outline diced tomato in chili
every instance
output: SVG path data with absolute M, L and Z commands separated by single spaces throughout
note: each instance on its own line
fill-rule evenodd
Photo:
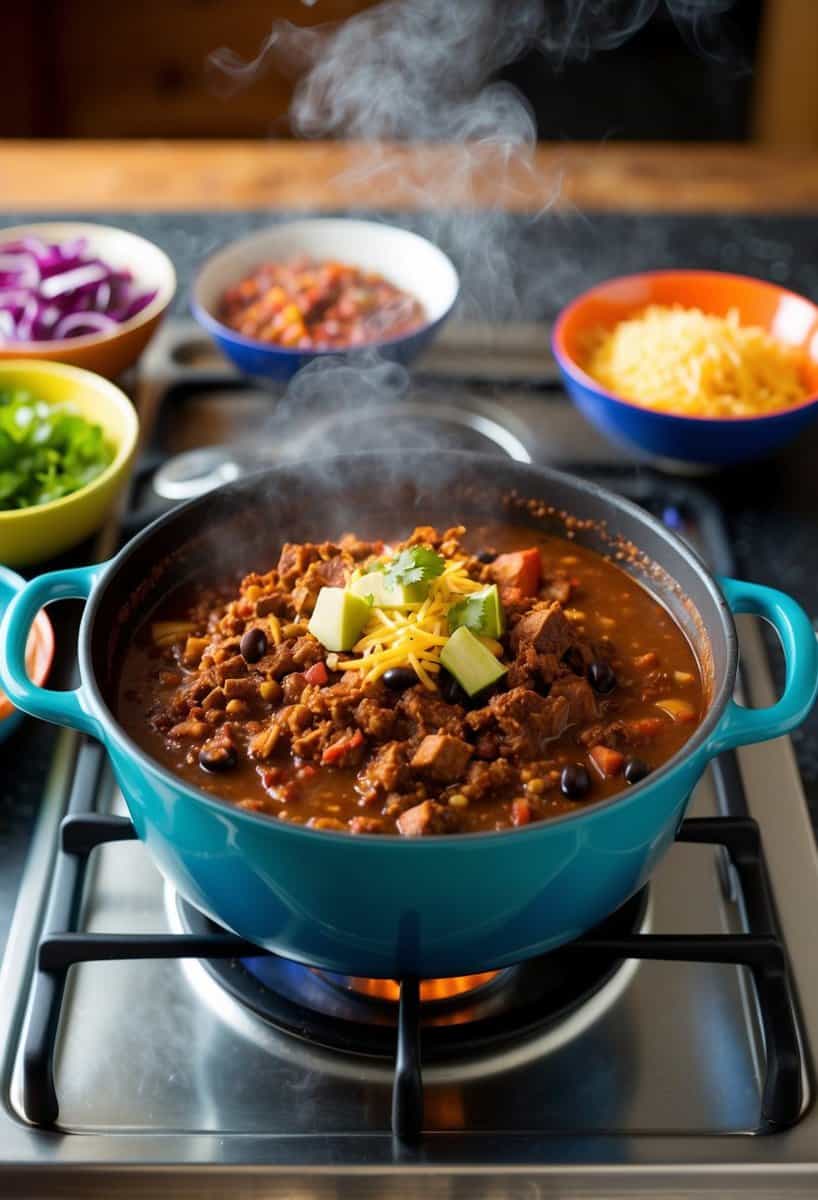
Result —
M 328 682 L 329 676 L 324 662 L 317 662 L 306 671 L 304 673 L 304 677 L 307 683 L 311 685 L 323 686 Z
M 514 588 L 526 597 L 535 595 L 539 587 L 542 567 L 540 553 L 537 547 L 499 555 L 491 565 L 491 574 L 502 590 Z
M 323 753 L 321 759 L 322 765 L 332 765 L 337 763 L 350 751 L 362 745 L 364 741 L 363 733 L 359 730 L 357 730 L 349 737 L 341 739 L 329 746 Z
M 519 797 L 513 801 L 511 807 L 511 816 L 512 824 L 517 827 L 525 825 L 531 822 L 532 816 L 532 810 L 528 801 Z
M 620 773 L 624 764 L 624 755 L 618 751 L 602 745 L 593 746 L 589 753 L 592 760 L 603 776 L 611 777 Z

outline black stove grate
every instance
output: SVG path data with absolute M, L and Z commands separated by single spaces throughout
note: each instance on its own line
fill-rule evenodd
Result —
M 59 1104 L 54 1081 L 54 1056 L 62 1004 L 69 968 L 83 962 L 159 958 L 216 960 L 261 957 L 266 952 L 236 936 L 224 932 L 116 935 L 78 932 L 78 920 L 86 870 L 93 848 L 107 842 L 136 839 L 131 820 L 92 811 L 104 767 L 104 751 L 90 740 L 80 746 L 53 884 L 45 934 L 40 943 L 23 1059 L 23 1103 L 26 1116 L 36 1126 L 53 1127 L 58 1120 Z M 689 819 L 681 825 L 676 840 L 722 846 L 743 894 L 749 932 L 735 935 L 598 934 L 594 931 L 559 951 L 583 958 L 716 962 L 744 966 L 751 971 L 757 994 L 766 1054 L 766 1065 L 758 1132 L 773 1133 L 796 1123 L 801 1113 L 803 1064 L 786 953 L 779 938 L 758 826 L 747 816 Z M 422 1022 L 418 979 L 402 979 L 396 1027 L 392 1114 L 393 1134 L 405 1145 L 418 1141 L 423 1127 Z M 735 787 L 736 779 L 721 780 Z

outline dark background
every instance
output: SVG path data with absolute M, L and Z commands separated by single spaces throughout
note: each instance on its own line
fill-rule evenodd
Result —
M 305 26 L 346 18 L 376 0 L 318 0 L 310 6 L 299 0 L 143 0 L 114 4 L 107 0 L 9 0 L 0 6 L 0 68 L 5 102 L 0 107 L 0 137 L 286 137 L 292 80 L 272 71 L 228 99 L 215 95 L 205 66 L 208 53 L 227 45 L 247 60 L 254 57 L 277 17 Z M 807 0 L 718 0 L 725 12 L 717 21 L 675 22 L 667 5 L 695 10 L 702 0 L 661 0 L 645 27 L 617 48 L 584 53 L 581 43 L 573 48 L 575 59 L 564 62 L 533 52 L 503 72 L 528 96 L 536 116 L 541 140 L 757 140 L 781 144 L 818 144 L 818 1 Z M 600 0 L 544 0 L 545 4 L 575 4 L 578 11 L 591 12 Z M 633 11 L 634 0 L 608 0 L 609 4 Z M 497 0 L 500 13 L 512 8 L 516 0 Z

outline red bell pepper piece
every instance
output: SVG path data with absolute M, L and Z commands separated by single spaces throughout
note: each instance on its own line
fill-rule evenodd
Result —
M 364 741 L 363 733 L 357 729 L 354 734 L 340 739 L 325 749 L 321 758 L 322 765 L 333 765 L 343 758 L 348 752 L 362 745 Z
M 324 662 L 317 662 L 306 671 L 304 673 L 304 677 L 307 683 L 311 685 L 323 686 L 328 682 L 329 676 Z

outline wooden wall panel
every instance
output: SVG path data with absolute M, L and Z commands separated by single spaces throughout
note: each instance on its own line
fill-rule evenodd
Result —
M 818 0 L 772 0 L 765 7 L 755 100 L 755 132 L 759 141 L 769 146 L 818 146 Z
M 38 86 L 41 63 L 37 35 L 38 18 L 33 4 L 11 4 L 7 6 L 0 3 L 0 94 L 4 98 L 0 108 L 0 136 L 35 136 L 39 131 L 40 118 L 48 116 L 41 112 L 38 102 Z
M 173 136 L 178 137 L 287 136 L 286 115 L 293 81 L 270 69 L 247 87 L 226 98 L 215 93 L 205 68 L 208 53 L 227 45 L 244 58 L 253 59 L 270 31 L 273 18 L 283 18 L 303 26 L 342 19 L 372 4 L 376 0 L 321 0 L 310 6 L 299 0 L 133 0 L 113 4 L 108 0 L 70 0 L 54 5 L 54 37 L 56 41 L 54 95 L 60 97 L 52 133 L 58 136 L 101 137 Z

